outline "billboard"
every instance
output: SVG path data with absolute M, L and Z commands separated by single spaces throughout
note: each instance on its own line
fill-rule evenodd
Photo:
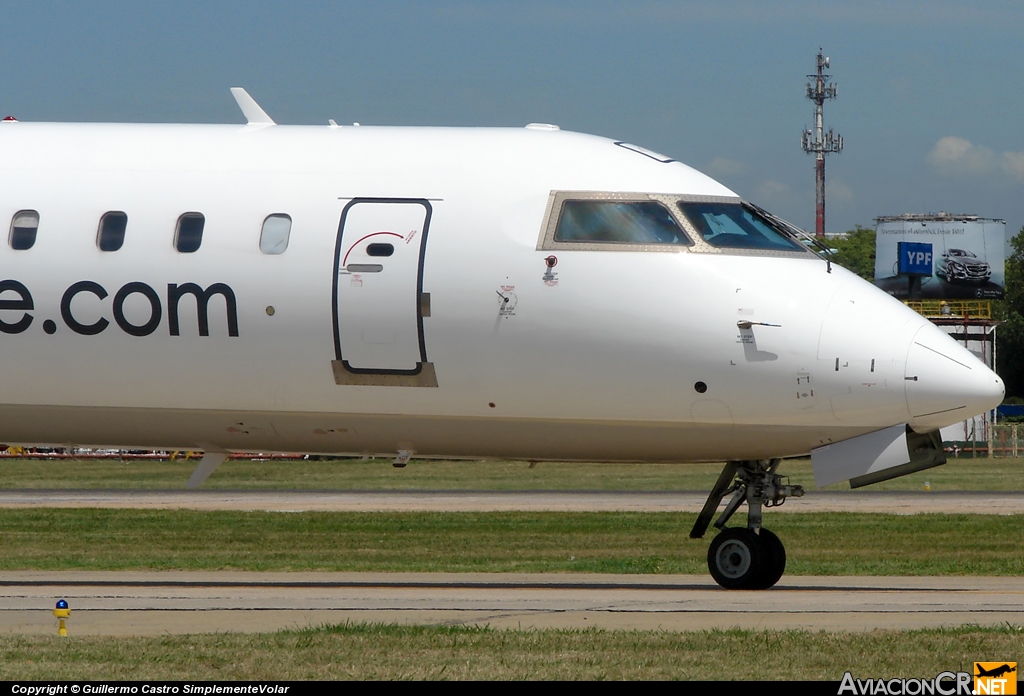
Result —
M 1002 299 L 1004 291 L 1005 221 L 974 216 L 941 214 L 888 216 L 876 218 L 875 283 L 878 287 L 901 299 Z

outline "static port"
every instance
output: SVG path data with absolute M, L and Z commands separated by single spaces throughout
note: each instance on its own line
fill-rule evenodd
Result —
M 707 385 L 703 381 L 699 381 L 695 383 L 694 387 L 697 393 L 704 394 L 707 390 Z

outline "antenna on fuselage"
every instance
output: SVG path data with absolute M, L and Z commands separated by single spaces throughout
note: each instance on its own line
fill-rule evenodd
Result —
M 247 124 L 276 125 L 274 121 L 268 115 L 248 93 L 244 88 L 238 87 L 232 87 L 230 91 L 243 114 L 247 120 Z

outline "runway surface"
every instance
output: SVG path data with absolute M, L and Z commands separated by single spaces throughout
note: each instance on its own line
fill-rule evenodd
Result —
M 20 490 L 0 490 L 0 507 L 81 507 L 220 510 L 341 511 L 664 511 L 700 512 L 708 492 L 686 491 L 653 492 L 639 491 L 364 491 L 152 490 Z M 958 491 L 954 492 L 894 491 L 811 491 L 801 498 L 791 498 L 771 512 L 866 512 L 908 514 L 936 512 L 953 513 L 1024 514 L 1024 492 Z
M 1024 578 L 785 577 L 773 590 L 741 592 L 722 591 L 708 577 L 679 575 L 288 573 L 199 572 L 24 572 L 0 572 L 0 633 L 56 634 L 56 622 L 50 613 L 57 599 L 67 599 L 72 610 L 67 629 L 73 635 L 151 635 L 234 631 L 255 632 L 346 622 L 420 623 L 454 625 L 488 625 L 495 628 L 577 628 L 691 630 L 719 628 L 798 629 L 853 631 L 964 625 L 1024 625 Z

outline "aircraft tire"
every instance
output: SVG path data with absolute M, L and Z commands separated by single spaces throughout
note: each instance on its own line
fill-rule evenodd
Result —
M 763 563 L 761 576 L 755 584 L 754 589 L 768 589 L 777 583 L 784 573 L 786 565 L 786 551 L 780 539 L 771 531 L 762 527 L 758 536 L 763 554 Z
M 708 567 L 713 578 L 722 587 L 728 589 L 758 589 L 759 582 L 764 575 L 764 544 L 753 531 L 743 528 L 728 528 L 721 531 L 712 541 L 708 551 Z

